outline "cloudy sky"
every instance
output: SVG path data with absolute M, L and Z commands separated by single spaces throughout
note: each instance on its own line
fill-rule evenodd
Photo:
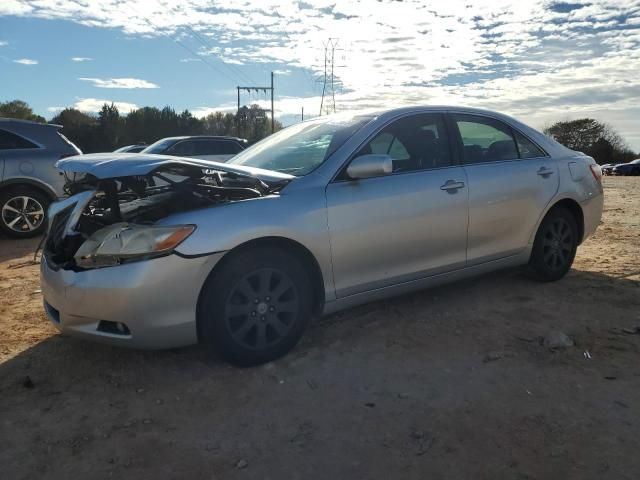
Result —
M 29 102 L 37 112 L 49 117 L 66 105 L 93 112 L 105 101 L 116 103 L 124 112 L 138 106 L 170 106 L 203 115 L 216 109 L 235 109 L 237 85 L 268 85 L 270 71 L 275 71 L 276 113 L 286 124 L 298 120 L 302 106 L 307 117 L 319 114 L 326 44 L 335 44 L 334 65 L 336 110 L 415 104 L 448 104 L 480 106 L 509 113 L 538 128 L 552 121 L 591 116 L 615 126 L 635 150 L 640 152 L 640 0 L 573 0 L 569 2 L 521 0 L 309 0 L 288 2 L 272 0 L 110 0 L 72 1 L 50 0 L 0 0 L 0 100 L 18 98 Z M 243 95 L 243 103 L 260 103 L 266 99 L 262 92 Z

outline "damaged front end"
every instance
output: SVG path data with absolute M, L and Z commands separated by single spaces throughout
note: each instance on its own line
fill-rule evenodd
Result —
M 285 177 L 267 183 L 256 176 L 216 168 L 215 163 L 210 166 L 201 163 L 169 160 L 154 164 L 151 170 L 141 175 L 127 175 L 103 178 L 87 170 L 80 179 L 67 177 L 66 190 L 70 197 L 52 205 L 49 212 L 49 230 L 44 246 L 44 254 L 50 268 L 77 270 L 105 267 L 167 255 L 194 232 L 196 225 L 157 225 L 157 222 L 173 214 L 274 194 L 289 181 Z

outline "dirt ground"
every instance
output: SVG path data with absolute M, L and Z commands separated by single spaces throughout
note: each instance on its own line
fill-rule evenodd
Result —
M 0 473 L 1 479 L 67 478 L 236 478 L 285 479 L 330 478 L 581 479 L 639 479 L 640 475 L 640 334 L 631 333 L 640 325 L 640 177 L 605 178 L 606 205 L 602 226 L 580 249 L 573 269 L 563 281 L 542 285 L 516 272 L 503 272 L 354 309 L 316 321 L 295 351 L 277 362 L 253 369 L 235 369 L 214 359 L 198 347 L 159 352 L 137 352 L 101 346 L 60 336 L 46 321 L 42 311 L 37 266 L 29 263 L 37 241 L 0 240 Z M 554 329 L 572 336 L 577 346 L 551 353 L 538 340 Z

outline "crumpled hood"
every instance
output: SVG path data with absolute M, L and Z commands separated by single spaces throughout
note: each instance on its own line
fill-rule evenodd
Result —
M 103 179 L 133 176 L 144 176 L 154 171 L 176 165 L 193 166 L 205 169 L 234 173 L 241 175 L 256 177 L 268 183 L 296 178 L 291 175 L 274 171 L 238 165 L 232 165 L 209 160 L 150 154 L 110 153 L 95 153 L 68 157 L 58 161 L 56 167 L 66 172 L 90 174 L 99 179 Z

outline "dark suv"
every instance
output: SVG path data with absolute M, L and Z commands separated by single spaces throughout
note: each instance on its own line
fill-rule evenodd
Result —
M 159 140 L 146 148 L 140 153 L 158 154 L 206 159 L 221 162 L 225 162 L 232 157 L 246 148 L 248 144 L 247 140 L 235 137 L 217 136 L 182 136 L 180 137 L 170 137 Z
M 83 153 L 60 133 L 61 126 L 13 119 L 0 118 L 0 230 L 10 236 L 19 238 L 32 237 L 43 232 L 46 225 L 46 214 L 49 204 L 64 195 L 63 188 L 65 181 L 62 172 L 55 168 L 55 164 L 59 159 Z

